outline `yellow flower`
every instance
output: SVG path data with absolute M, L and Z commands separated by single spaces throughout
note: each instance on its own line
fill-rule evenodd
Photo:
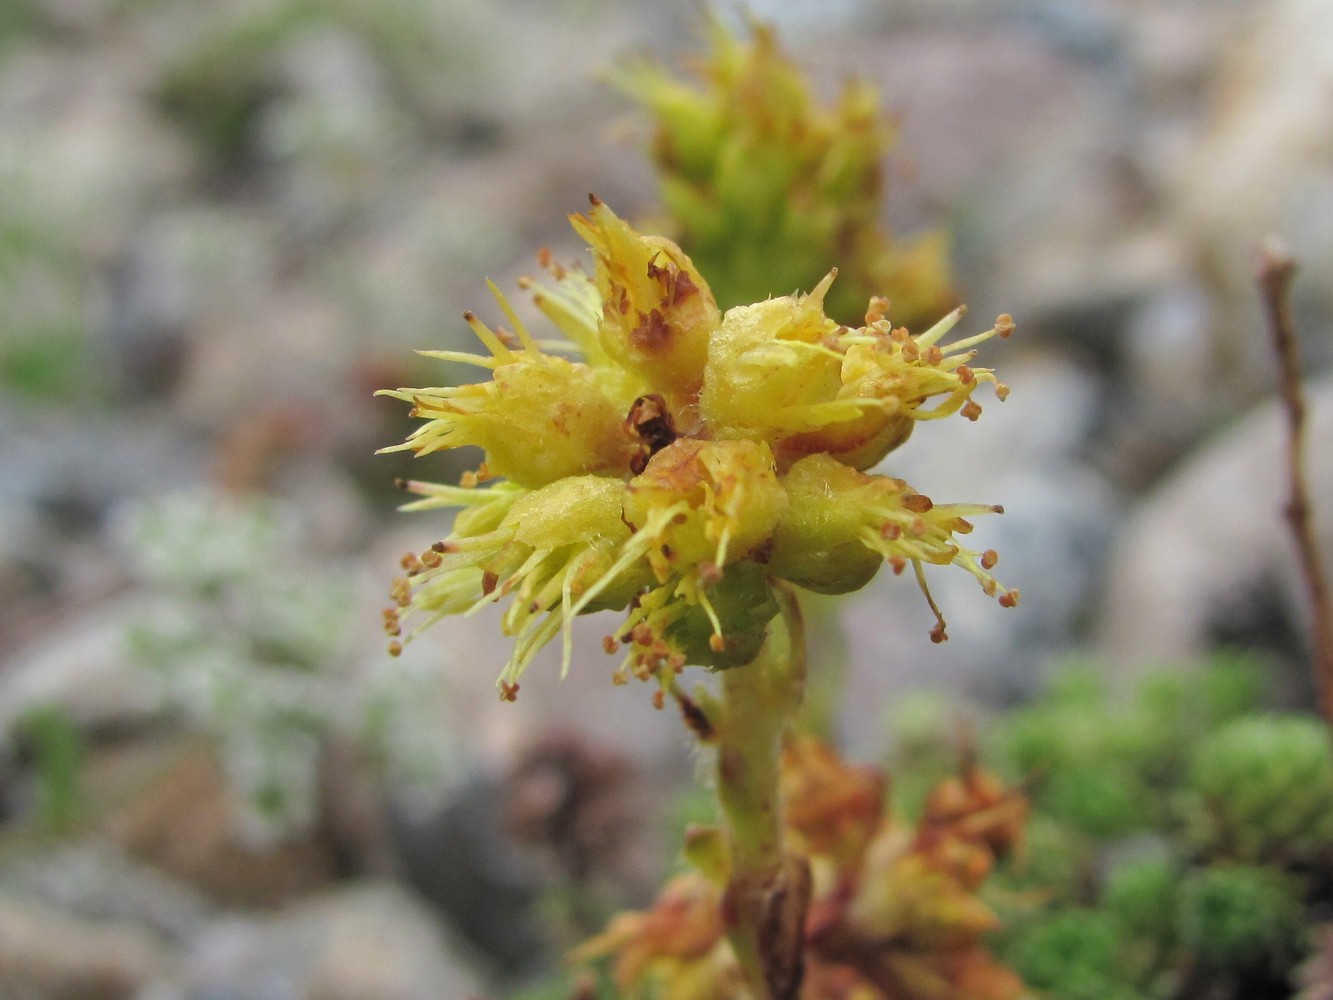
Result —
M 970 365 L 976 344 L 1013 326 L 1006 316 L 982 335 L 938 346 L 961 314 L 956 312 L 919 337 L 887 322 L 884 303 L 873 299 L 863 328 L 836 325 L 822 310 L 833 274 L 812 291 L 718 313 L 706 283 L 674 243 L 640 235 L 594 198 L 591 213 L 570 220 L 592 245 L 593 275 L 547 263 L 554 285 L 524 284 L 568 340 L 538 343 L 492 285 L 513 332 L 494 331 L 469 314 L 467 320 L 489 354 L 429 350 L 425 355 L 491 370 L 490 380 L 464 386 L 387 390 L 426 422 L 396 449 L 422 456 L 466 444 L 482 447 L 486 459 L 459 487 L 412 481 L 405 487 L 420 497 L 409 509 L 461 506 L 449 536 L 406 558 L 384 619 L 395 649 L 438 619 L 504 602 L 502 628 L 515 644 L 498 682 L 503 697 L 514 698 L 521 675 L 541 647 L 563 634 L 564 670 L 570 665 L 572 618 L 599 609 L 624 611 L 624 623 L 603 641 L 609 653 L 625 647 L 615 680 L 655 678 L 668 691 L 687 663 L 722 669 L 745 665 L 757 655 L 777 607 L 772 587 L 778 579 L 830 594 L 862 587 L 885 561 L 899 572 L 911 563 L 924 590 L 923 564 L 954 564 L 974 573 L 986 592 L 1011 605 L 1018 597 L 990 576 L 996 557 L 961 545 L 973 517 L 999 507 L 934 503 L 899 480 L 860 472 L 906 438 L 915 422 L 957 412 L 976 419 L 972 390 L 995 375 Z M 934 638 L 946 637 L 938 610 Z
M 982 410 L 970 397 L 980 382 L 993 383 L 1001 400 L 1008 392 L 989 369 L 970 366 L 977 343 L 1012 332 L 1012 319 L 1002 315 L 990 331 L 943 346 L 938 343 L 965 313 L 957 309 L 920 336 L 893 326 L 884 315 L 888 303 L 873 299 L 863 327 L 855 329 L 837 325 L 822 312 L 824 298 L 837 272 L 829 274 L 809 295 L 785 297 L 730 310 L 710 343 L 706 385 L 700 400 L 701 415 L 719 436 L 757 437 L 771 442 L 782 466 L 811 453 L 827 453 L 858 469 L 869 468 L 908 438 L 916 421 L 940 418 L 958 412 L 974 420 Z
M 590 367 L 542 352 L 495 288 L 494 292 L 516 329 L 521 347 L 513 350 L 469 312 L 465 318 L 492 353 L 490 357 L 446 351 L 420 352 L 428 356 L 493 369 L 490 382 L 456 387 L 386 390 L 380 392 L 413 404 L 412 415 L 428 420 L 402 444 L 380 450 L 384 452 L 410 450 L 420 457 L 442 449 L 473 445 L 486 450 L 488 472 L 518 484 L 535 487 L 584 473 L 617 473 L 627 465 L 635 443 L 623 425 L 623 411 L 602 389 Z

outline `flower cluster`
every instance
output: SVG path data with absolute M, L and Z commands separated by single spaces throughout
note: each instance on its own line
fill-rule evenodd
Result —
M 788 843 L 810 863 L 809 902 L 800 934 L 803 999 L 892 997 L 904 1000 L 1015 1000 L 1024 993 L 1021 981 L 983 948 L 981 936 L 998 925 L 997 917 L 976 895 L 997 860 L 1019 846 L 1027 813 L 1027 801 L 975 766 L 935 786 L 916 825 L 901 822 L 884 813 L 885 778 L 877 769 L 849 766 L 824 744 L 806 737 L 787 742 L 781 772 Z M 698 870 L 671 881 L 650 910 L 617 915 L 604 932 L 578 948 L 572 957 L 583 962 L 613 955 L 616 985 L 624 997 L 671 997 L 680 1000 L 731 1000 L 749 995 L 735 957 L 724 936 L 722 916 L 727 859 L 712 831 L 694 828 L 687 838 Z
M 865 82 L 849 81 L 836 103 L 822 106 L 798 67 L 782 52 L 771 29 L 753 22 L 750 40 L 735 37 L 716 17 L 707 24 L 709 49 L 695 61 L 695 81 L 678 78 L 649 61 L 629 63 L 613 74 L 613 81 L 647 109 L 654 125 L 651 149 L 669 229 L 712 282 L 717 299 L 727 308 L 815 284 L 828 260 L 838 260 L 845 272 L 841 285 L 831 293 L 827 311 L 842 322 L 854 320 L 870 294 L 892 294 L 900 321 L 913 323 L 933 316 L 950 297 L 947 253 L 943 234 L 933 231 L 909 241 L 891 240 L 881 225 L 885 187 L 882 164 L 894 130 L 883 118 L 875 90 Z
M 910 565 L 924 590 L 923 565 L 960 565 L 1005 606 L 1019 598 L 990 575 L 998 557 L 963 545 L 974 515 L 1000 511 L 989 505 L 935 503 L 900 480 L 865 471 L 907 439 L 916 423 L 957 413 L 976 420 L 975 387 L 990 382 L 1001 399 L 1007 391 L 990 370 L 972 365 L 976 345 L 1014 327 L 1007 315 L 982 334 L 944 343 L 962 309 L 917 336 L 889 323 L 887 301 L 872 299 L 863 325 L 852 329 L 827 318 L 823 306 L 833 273 L 808 292 L 720 312 L 707 283 L 675 243 L 637 232 L 594 197 L 589 214 L 571 219 L 592 250 L 593 272 L 546 263 L 551 281 L 523 283 L 566 339 L 539 343 L 492 285 L 511 330 L 495 331 L 470 314 L 465 317 L 489 353 L 426 351 L 428 356 L 489 369 L 490 380 L 464 386 L 386 390 L 425 421 L 398 449 L 422 455 L 467 444 L 484 449 L 485 462 L 458 487 L 410 480 L 402 485 L 420 497 L 409 509 L 461 506 L 449 536 L 405 558 L 384 620 L 395 650 L 408 623 L 409 637 L 440 618 L 507 601 L 502 627 L 516 642 L 498 683 L 508 699 L 537 650 L 563 633 L 565 669 L 570 662 L 570 623 L 576 615 L 606 608 L 626 611 L 625 623 L 604 641 L 608 651 L 627 648 L 615 679 L 657 677 L 666 689 L 686 663 L 725 669 L 754 659 L 777 608 L 771 588 L 781 579 L 821 593 L 843 593 L 863 586 L 886 561 L 897 573 Z M 939 611 L 933 637 L 946 638 Z

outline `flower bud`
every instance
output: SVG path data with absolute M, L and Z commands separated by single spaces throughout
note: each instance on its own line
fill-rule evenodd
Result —
M 956 324 L 964 310 L 957 310 L 916 338 L 903 328 L 893 328 L 882 314 L 887 302 L 872 300 L 863 328 L 840 327 L 824 314 L 823 301 L 837 272 L 831 272 L 809 295 L 784 297 L 729 311 L 711 342 L 699 413 L 719 437 L 741 437 L 769 441 L 781 469 L 808 454 L 825 453 L 856 469 L 867 469 L 908 439 L 915 422 L 960 412 L 974 420 L 981 410 L 970 398 L 979 383 L 993 382 L 1001 399 L 1007 391 L 988 369 L 970 367 L 974 344 L 1012 331 L 1012 320 L 1002 315 L 991 330 L 942 348 L 935 343 Z
M 565 477 L 589 473 L 624 474 L 638 445 L 624 429 L 622 408 L 607 395 L 590 367 L 540 352 L 501 296 L 501 304 L 517 328 L 523 349 L 515 351 L 470 313 L 465 316 L 478 336 L 492 350 L 492 358 L 453 352 L 423 352 L 440 359 L 460 361 L 494 369 L 491 381 L 454 387 L 384 390 L 379 393 L 412 403 L 412 415 L 428 420 L 401 444 L 385 448 L 381 452 L 410 450 L 419 457 L 439 450 L 471 445 L 484 449 L 487 472 L 526 486 L 538 487 Z
M 663 583 L 674 572 L 708 563 L 718 570 L 750 553 L 767 540 L 788 502 L 777 477 L 770 450 L 763 443 L 747 441 L 708 441 L 681 437 L 657 453 L 648 463 L 643 473 L 629 482 L 624 504 L 624 516 L 637 532 L 645 532 L 655 540 L 647 556 Z
M 721 318 L 708 285 L 676 244 L 662 237 L 642 236 L 595 198 L 589 215 L 570 217 L 575 230 L 587 240 L 595 259 L 595 284 L 603 303 L 599 334 L 602 349 L 611 360 L 641 377 L 651 388 L 669 397 L 684 400 L 699 392 L 709 337 Z

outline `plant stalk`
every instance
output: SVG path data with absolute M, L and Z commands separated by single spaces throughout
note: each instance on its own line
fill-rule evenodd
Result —
M 804 917 L 801 879 L 784 853 L 779 778 L 783 735 L 795 717 L 803 698 L 805 675 L 804 628 L 795 594 L 784 585 L 777 593 L 781 611 L 758 657 L 749 664 L 722 672 L 723 709 L 717 731 L 717 791 L 730 850 L 731 871 L 723 902 L 723 916 L 728 938 L 758 1000 L 785 1000 L 799 989 L 801 966 L 801 927 Z

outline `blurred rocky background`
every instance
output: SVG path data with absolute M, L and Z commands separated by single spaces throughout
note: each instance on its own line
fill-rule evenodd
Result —
M 411 459 L 371 456 L 407 430 L 401 408 L 372 389 L 440 380 L 410 350 L 466 344 L 463 308 L 492 311 L 483 278 L 510 289 L 543 245 L 565 260 L 582 252 L 563 220 L 593 191 L 631 218 L 654 207 L 642 124 L 597 73 L 632 52 L 676 63 L 696 42 L 696 6 L 601 0 L 224 0 L 3 0 L 0 24 L 0 997 L 256 1000 L 499 996 L 521 987 L 615 908 L 650 896 L 692 811 L 690 743 L 678 719 L 653 711 L 646 690 L 612 688 L 597 621 L 580 630 L 577 663 L 564 683 L 546 660 L 533 666 L 517 704 L 500 704 L 492 686 L 504 649 L 493 617 L 449 622 L 389 661 L 378 613 L 401 554 L 447 532 L 448 514 L 395 515 L 392 482 Z M 960 573 L 933 579 L 953 639 L 935 648 L 916 588 L 888 575 L 838 607 L 815 607 L 814 669 L 841 675 L 836 728 L 852 756 L 883 755 L 892 736 L 888 713 L 907 691 L 936 690 L 962 707 L 1010 704 L 1036 693 L 1053 661 L 1090 649 L 1114 678 L 1235 643 L 1267 656 L 1296 701 L 1308 700 L 1304 616 L 1280 514 L 1282 436 L 1269 398 L 1272 375 L 1251 275 L 1261 239 L 1276 232 L 1300 262 L 1294 302 L 1312 372 L 1333 365 L 1333 5 L 1326 0 L 754 0 L 829 96 L 849 74 L 876 83 L 902 131 L 889 171 L 893 229 L 947 228 L 961 294 L 979 320 L 1010 311 L 1021 332 L 986 355 L 1014 392 L 974 424 L 953 420 L 890 456 L 885 468 L 947 499 L 1004 503 L 1007 514 L 977 527 L 1024 603 L 1001 613 Z M 1312 381 L 1312 478 L 1325 540 L 1333 550 L 1333 380 Z M 460 472 L 441 459 L 429 479 Z

